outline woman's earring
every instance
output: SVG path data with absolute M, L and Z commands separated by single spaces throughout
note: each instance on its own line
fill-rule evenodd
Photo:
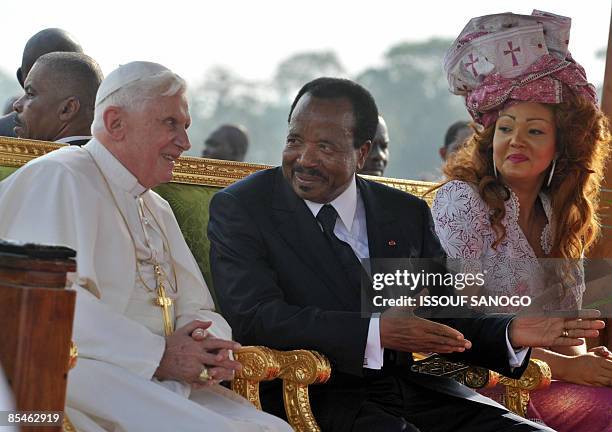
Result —
M 549 187 L 551 183 L 554 173 L 556 165 L 556 159 L 553 159 L 552 167 L 550 172 L 546 186 Z
M 496 179 L 498 178 L 498 174 L 495 161 L 494 157 L 492 158 L 493 164 L 494 174 Z

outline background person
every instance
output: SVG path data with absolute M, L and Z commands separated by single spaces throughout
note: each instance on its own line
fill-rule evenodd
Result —
M 365 174 L 375 176 L 383 176 L 389 160 L 389 138 L 388 129 L 385 121 L 382 116 L 378 116 L 378 124 L 375 137 L 372 141 L 372 145 L 367 158 L 362 169 L 358 171 L 361 174 Z
M 82 53 L 83 51 L 79 43 L 66 31 L 58 28 L 47 28 L 33 35 L 27 42 L 24 48 L 21 65 L 17 70 L 17 79 L 21 86 L 24 87 L 25 80 L 30 70 L 38 58 L 43 55 L 52 52 L 75 52 Z M 0 136 L 16 137 L 15 132 L 14 133 L 16 113 L 12 112 L 0 118 Z
M 456 152 L 466 141 L 473 133 L 468 121 L 464 121 L 460 120 L 450 125 L 445 134 L 443 147 L 439 148 L 439 153 L 442 160 L 446 161 L 448 157 Z
M 205 141 L 205 147 L 201 157 L 241 162 L 244 161 L 248 148 L 249 141 L 246 129 L 244 127 L 235 125 L 224 125 L 214 130 Z
M 16 113 L 15 130 L 17 137 L 21 138 L 60 142 L 72 145 L 82 145 L 91 139 L 91 126 L 93 119 L 96 93 L 103 78 L 103 75 L 97 63 L 90 57 L 82 53 L 62 52 L 53 52 L 41 56 L 35 63 L 24 82 L 24 94 L 13 105 Z

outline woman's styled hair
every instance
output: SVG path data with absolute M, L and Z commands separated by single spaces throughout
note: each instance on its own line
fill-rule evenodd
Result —
M 577 259 L 593 244 L 600 234 L 600 220 L 598 215 L 600 186 L 604 178 L 604 170 L 610 151 L 611 136 L 607 119 L 600 109 L 590 101 L 575 95 L 564 86 L 564 94 L 569 96 L 566 101 L 552 106 L 554 113 L 556 132 L 556 166 L 550 185 L 542 187 L 551 199 L 554 229 L 551 253 L 551 257 Z M 475 129 L 475 133 L 461 149 L 447 161 L 442 170 L 449 180 L 461 180 L 476 185 L 480 196 L 491 209 L 490 222 L 497 237 L 492 247 L 499 245 L 506 235 L 506 229 L 502 223 L 505 213 L 504 201 L 510 198 L 510 192 L 495 175 L 493 163 L 493 140 L 495 129 L 495 123 L 481 131 Z

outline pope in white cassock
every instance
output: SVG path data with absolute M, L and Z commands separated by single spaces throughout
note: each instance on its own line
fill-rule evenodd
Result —
M 133 62 L 116 68 L 102 83 L 98 91 L 92 130 L 94 138 L 84 147 L 65 147 L 30 162 L 0 184 L 0 238 L 39 243 L 65 245 L 77 250 L 77 267 L 73 287 L 77 292 L 73 338 L 79 347 L 79 361 L 69 375 L 66 412 L 78 431 L 290 431 L 290 427 L 282 420 L 257 410 L 248 402 L 217 383 L 230 378 L 240 365 L 231 358 L 230 351 L 240 346 L 231 341 L 231 331 L 225 320 L 215 312 L 212 299 L 193 256 L 187 246 L 168 203 L 149 188 L 171 180 L 174 162 L 190 145 L 186 132 L 190 123 L 184 81 L 165 67 L 154 63 Z

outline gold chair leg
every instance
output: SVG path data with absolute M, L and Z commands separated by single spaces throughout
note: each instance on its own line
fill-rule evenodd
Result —
M 262 410 L 259 394 L 259 382 L 251 381 L 246 379 L 240 378 L 236 378 L 231 382 L 231 387 L 234 392 L 240 395 L 245 398 L 255 406 L 258 410 Z
M 331 375 L 331 367 L 327 358 L 315 351 L 301 350 L 296 350 L 287 352 L 275 351 L 281 367 L 279 376 L 283 381 L 283 395 L 287 419 L 296 432 L 321 432 L 311 410 L 308 389 L 308 385 L 325 383 Z
M 506 386 L 505 391 L 504 401 L 504 405 L 511 411 L 521 416 L 522 417 L 526 417 L 527 408 L 530 399 L 530 395 L 529 390 L 522 389 L 515 387 L 510 386 Z
M 259 382 L 273 379 L 279 375 L 280 367 L 274 351 L 268 348 L 259 346 L 248 346 L 234 352 L 234 358 L 242 364 L 242 370 L 236 374 L 235 378 L 232 382 L 232 390 L 249 400 L 257 409 L 262 410 L 259 394 Z
M 283 392 L 284 404 L 287 417 L 290 424 L 296 432 L 319 432 L 321 431 L 315 419 L 310 406 L 308 387 L 309 386 L 288 380 L 283 380 Z
M 550 368 L 544 361 L 537 359 L 530 359 L 528 366 L 520 379 L 512 379 L 505 377 L 501 377 L 499 382 L 505 386 L 504 404 L 508 409 L 525 418 L 530 397 L 530 391 L 537 390 L 549 386 L 551 382 L 551 372 Z

